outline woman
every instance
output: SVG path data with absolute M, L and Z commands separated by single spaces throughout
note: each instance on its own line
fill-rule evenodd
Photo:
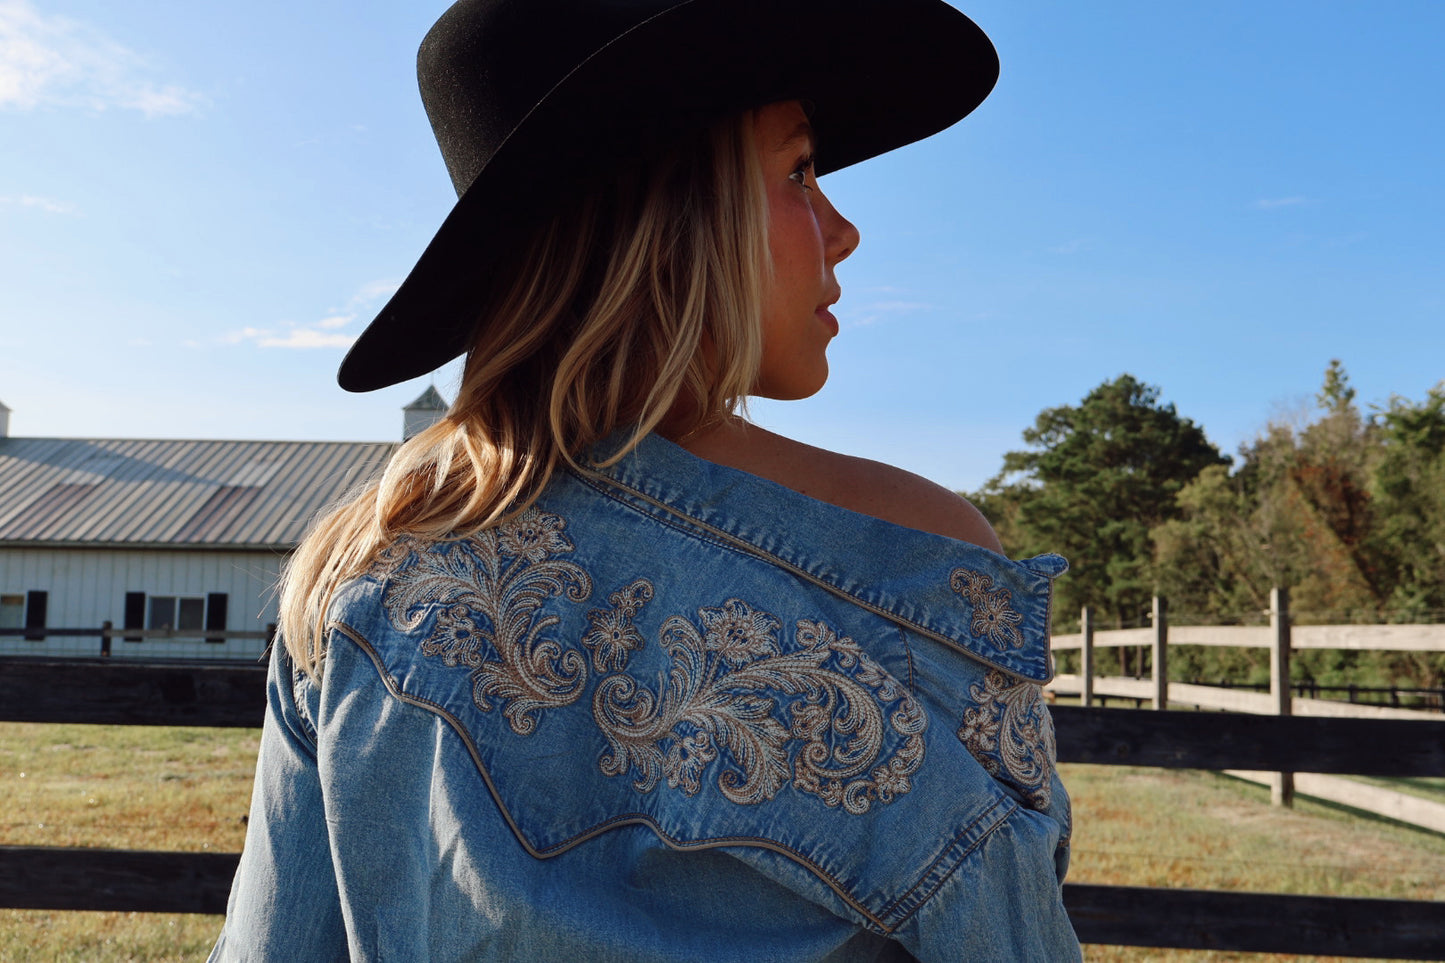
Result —
M 362 391 L 401 381 L 468 353 L 460 394 L 445 420 L 402 447 L 379 482 L 317 524 L 289 566 L 247 841 L 214 959 L 660 960 L 1078 959 L 1079 949 L 1059 899 L 1070 823 L 1038 684 L 1048 678 L 1049 583 L 1063 560 L 1006 561 L 988 524 L 958 496 L 895 469 L 806 447 L 751 426 L 737 414 L 747 395 L 801 399 L 822 387 L 840 290 L 833 270 L 858 244 L 858 231 L 823 197 L 815 175 L 933 133 L 968 113 L 992 88 L 997 62 L 981 31 L 940 0 L 460 0 L 431 30 L 419 56 L 423 96 L 461 200 L 410 276 L 342 363 L 342 386 Z

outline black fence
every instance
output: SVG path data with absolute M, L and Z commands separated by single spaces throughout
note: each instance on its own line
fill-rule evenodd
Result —
M 1445 960 L 1445 902 L 1065 884 L 1064 902 L 1083 943 L 1419 960 Z M 1211 713 L 1203 726 L 1197 714 L 1058 706 L 1054 708 L 1060 762 L 1168 768 L 1239 769 L 1414 777 L 1445 777 L 1445 722 L 1276 716 Z M 264 667 L 253 665 L 118 662 L 104 659 L 59 661 L 0 659 L 0 722 L 259 727 L 264 711 Z M 186 853 L 0 846 L 0 908 L 222 913 L 239 854 Z

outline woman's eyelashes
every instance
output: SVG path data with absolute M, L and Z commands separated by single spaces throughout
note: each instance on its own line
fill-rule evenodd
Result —
M 813 187 L 808 182 L 814 163 L 813 155 L 809 155 L 803 158 L 795 169 L 789 176 L 807 191 L 812 191 Z

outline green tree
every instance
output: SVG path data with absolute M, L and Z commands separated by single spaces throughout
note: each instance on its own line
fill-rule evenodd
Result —
M 1396 397 L 1378 415 L 1380 449 L 1371 481 L 1376 524 L 1371 534 L 1374 553 L 1379 560 L 1381 612 L 1384 617 L 1396 622 L 1435 622 L 1445 618 L 1445 382 L 1440 383 L 1418 404 Z M 1383 668 L 1394 679 L 1425 687 L 1445 686 L 1445 653 L 1387 652 Z
M 1322 390 L 1316 397 L 1319 406 L 1327 411 L 1334 413 L 1353 408 L 1353 402 L 1357 392 L 1349 383 L 1348 376 L 1340 359 L 1331 359 L 1326 370 Z
M 994 524 L 1011 555 L 1056 551 L 1070 557 L 1073 568 L 1058 584 L 1056 610 L 1063 625 L 1082 603 L 1095 607 L 1101 625 L 1139 624 L 1153 592 L 1167 596 L 1175 622 L 1224 623 L 1263 620 L 1273 585 L 1290 589 L 1292 617 L 1305 624 L 1363 621 L 1431 622 L 1445 620 L 1445 381 L 1418 403 L 1399 397 L 1363 416 L 1343 364 L 1336 358 L 1325 370 L 1316 411 L 1296 421 L 1275 421 L 1240 451 L 1237 469 L 1208 442 L 1201 429 L 1159 400 L 1159 390 L 1126 375 L 1097 387 L 1078 405 L 1046 409 L 1023 435 L 1031 449 L 1007 454 L 1002 471 L 971 497 Z M 1445 682 L 1445 653 L 1309 650 L 1296 653 L 1295 678 L 1329 684 L 1442 686 Z M 1170 662 L 1174 678 L 1251 681 L 1267 678 L 1267 669 L 1256 650 L 1183 647 Z
M 1378 416 L 1380 450 L 1371 481 L 1377 525 L 1372 533 L 1375 550 L 1384 561 L 1381 588 L 1386 614 L 1396 621 L 1432 621 L 1445 615 L 1445 382 L 1440 383 L 1419 405 L 1395 396 Z
M 1077 405 L 1045 409 L 1022 437 L 1033 449 L 1006 453 L 1003 471 L 970 497 L 995 524 L 1007 551 L 1018 556 L 1053 550 L 1071 559 L 1070 573 L 1058 583 L 1057 612 L 1077 611 L 1083 603 L 1097 608 L 1104 620 L 1121 625 L 1137 621 L 1148 608 L 1154 585 L 1150 529 L 1181 514 L 1175 496 L 1204 468 L 1229 462 L 1190 419 L 1180 417 L 1172 403 L 1160 403 L 1160 390 L 1126 374 L 1096 387 Z
M 1208 621 L 1231 622 L 1256 616 L 1266 606 L 1271 586 L 1289 587 L 1295 617 L 1318 622 L 1372 617 L 1377 609 L 1382 564 L 1371 538 L 1374 512 L 1370 478 L 1378 447 L 1377 432 L 1354 405 L 1355 392 L 1340 361 L 1331 361 L 1317 398 L 1320 413 L 1300 429 L 1284 422 L 1272 422 L 1257 440 L 1241 449 L 1241 465 L 1232 475 L 1219 468 L 1203 473 L 1180 492 L 1180 516 L 1153 531 L 1160 583 L 1172 606 Z
M 1272 585 L 1289 587 L 1294 619 L 1314 624 L 1356 621 L 1435 621 L 1445 614 L 1445 382 L 1419 404 L 1395 397 L 1372 418 L 1362 417 L 1343 365 L 1336 359 L 1326 370 L 1315 417 L 1301 427 L 1276 422 L 1241 452 L 1241 466 L 1233 473 L 1209 467 L 1178 494 L 1181 515 L 1153 529 L 1159 585 L 1177 614 L 1184 609 L 1208 622 L 1230 622 L 1260 616 Z M 1318 651 L 1298 652 L 1293 666 L 1297 677 L 1332 684 L 1439 686 L 1445 678 L 1445 655 L 1399 652 Z M 1210 663 L 1194 667 L 1206 679 L 1254 668 Z

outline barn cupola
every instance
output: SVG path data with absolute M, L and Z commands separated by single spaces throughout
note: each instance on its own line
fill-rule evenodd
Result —
M 447 404 L 434 386 L 429 386 L 423 394 L 403 408 L 404 418 L 403 441 L 406 441 L 430 427 L 440 420 L 446 412 Z
M 9 418 L 11 410 L 0 401 L 0 438 L 8 438 Z

